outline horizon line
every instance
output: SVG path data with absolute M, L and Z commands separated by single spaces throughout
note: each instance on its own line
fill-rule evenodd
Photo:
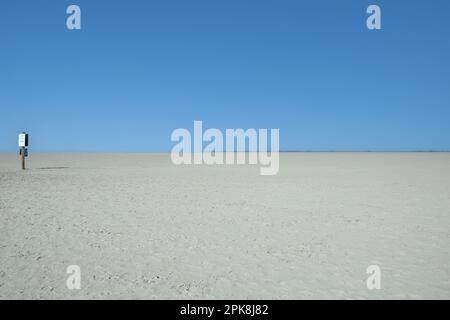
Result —
M 279 153 L 449 153 L 450 150 L 280 150 Z M 172 151 L 37 151 L 29 153 L 34 154 L 43 154 L 70 153 L 74 154 L 77 153 L 88 153 L 97 154 L 101 153 L 108 154 L 161 154 L 170 154 Z M 216 153 L 251 153 L 248 151 L 219 151 Z M 0 154 L 15 154 L 19 152 L 7 151 L 0 151 Z M 253 152 L 260 152 L 258 151 L 250 151 Z M 193 154 L 196 152 L 190 152 Z

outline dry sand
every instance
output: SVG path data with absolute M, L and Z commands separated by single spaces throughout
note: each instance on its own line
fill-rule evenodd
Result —
M 259 176 L 259 166 L 173 166 L 168 154 L 29 154 L 27 171 L 19 170 L 19 157 L 15 154 L 0 154 L 0 299 L 108 298 L 182 299 L 268 298 L 273 299 L 326 298 L 450 299 L 450 153 L 287 153 L 281 155 L 279 175 Z M 73 264 L 81 266 L 81 290 L 69 290 L 66 286 L 66 267 Z M 381 266 L 381 290 L 368 290 L 366 268 L 374 264 Z

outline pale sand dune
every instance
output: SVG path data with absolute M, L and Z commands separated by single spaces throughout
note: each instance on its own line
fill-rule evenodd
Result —
M 151 155 L 129 154 L 31 154 L 27 164 L 31 169 L 21 172 L 18 154 L 0 154 L 0 298 L 50 298 L 146 298 L 150 299 L 247 298 L 293 299 L 302 298 L 439 298 L 450 299 L 450 153 L 289 153 L 281 155 L 279 175 L 275 176 L 259 176 L 259 166 L 173 166 L 168 154 Z M 81 290 L 68 290 L 65 283 L 67 265 L 80 265 L 82 275 Z M 381 290 L 368 290 L 366 286 L 366 268 L 374 263 L 382 270 Z

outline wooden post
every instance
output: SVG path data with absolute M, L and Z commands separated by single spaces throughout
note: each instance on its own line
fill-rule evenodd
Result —
M 21 147 L 20 153 L 21 155 L 21 164 L 22 170 L 25 170 L 25 147 Z

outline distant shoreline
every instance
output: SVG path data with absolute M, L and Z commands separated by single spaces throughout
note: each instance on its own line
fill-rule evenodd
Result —
M 300 151 L 294 150 L 282 150 L 278 153 L 449 153 L 450 150 L 415 150 L 397 151 L 383 150 L 379 151 L 375 151 L 367 150 L 369 151 L 337 150 L 322 150 L 318 151 L 312 150 L 304 150 Z M 144 152 L 130 151 L 34 151 L 30 150 L 30 153 L 37 154 L 170 154 L 170 151 L 148 151 Z M 18 151 L 0 151 L 0 154 L 18 154 Z M 247 150 L 245 153 L 249 153 Z

